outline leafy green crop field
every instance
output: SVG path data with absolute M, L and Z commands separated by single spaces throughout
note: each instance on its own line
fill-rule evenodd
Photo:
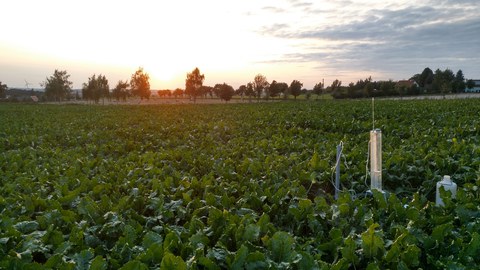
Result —
M 473 269 L 480 264 L 480 100 L 429 100 L 425 101 L 376 101 L 376 126 L 383 132 L 383 185 L 387 195 L 376 192 L 367 197 L 366 172 L 369 132 L 372 127 L 370 101 L 324 101 L 213 105 L 105 106 L 59 105 L 0 105 L 0 269 L 410 269 Z M 445 208 L 435 207 L 435 183 L 448 173 L 460 188 L 455 199 L 444 193 Z M 336 202 L 333 198 L 332 168 L 335 164 L 336 144 L 345 144 L 341 165 L 342 194 Z

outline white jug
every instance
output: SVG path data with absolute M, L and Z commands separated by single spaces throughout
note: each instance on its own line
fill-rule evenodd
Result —
M 451 193 L 451 198 L 455 198 L 457 190 L 457 184 L 451 180 L 450 176 L 449 175 L 445 175 L 441 181 L 437 182 L 436 187 L 436 205 L 439 206 L 444 206 L 444 203 L 440 196 L 440 187 L 444 186 L 445 191 L 450 191 Z

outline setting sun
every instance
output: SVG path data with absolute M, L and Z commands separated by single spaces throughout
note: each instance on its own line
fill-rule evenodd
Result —
M 152 78 L 164 82 L 168 82 L 172 80 L 175 74 L 175 73 L 170 70 L 165 69 L 161 70 L 162 69 L 156 69 L 155 72 L 152 72 Z
M 438 68 L 462 69 L 467 77 L 477 77 L 480 72 L 477 57 L 476 34 L 478 19 L 476 2 L 464 1 L 453 9 L 446 4 L 437 5 L 438 12 L 427 4 L 417 5 L 407 1 L 373 1 L 369 0 L 343 1 L 323 1 L 307 2 L 290 0 L 236 1 L 209 0 L 203 1 L 131 1 L 127 0 L 117 1 L 70 1 L 66 4 L 53 0 L 42 1 L 20 0 L 4 2 L 0 24 L 5 26 L 0 37 L 0 72 L 8 86 L 23 87 L 25 79 L 37 86 L 56 68 L 67 70 L 72 75 L 73 87 L 78 89 L 93 74 L 105 74 L 111 82 L 127 79 L 137 67 L 143 67 L 151 76 L 153 89 L 184 87 L 186 73 L 198 66 L 205 74 L 205 84 L 229 82 L 236 87 L 252 80 L 255 74 L 262 73 L 270 80 L 284 81 L 301 80 L 306 88 L 311 88 L 324 78 L 327 85 L 337 78 L 345 83 L 372 76 L 376 79 L 407 79 L 427 66 Z M 441 18 L 463 14 L 452 22 Z M 72 11 L 83 16 L 71 17 Z M 450 14 L 440 18 L 437 14 Z

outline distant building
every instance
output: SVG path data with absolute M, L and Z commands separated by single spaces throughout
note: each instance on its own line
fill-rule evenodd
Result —
M 419 85 L 413 80 L 399 80 L 396 84 L 396 88 L 406 87 L 404 88 L 409 89 L 413 87 L 414 86 L 419 87 Z
M 474 93 L 480 93 L 480 79 L 473 79 L 474 85 L 474 87 L 470 89 L 466 88 L 465 91 L 465 92 Z

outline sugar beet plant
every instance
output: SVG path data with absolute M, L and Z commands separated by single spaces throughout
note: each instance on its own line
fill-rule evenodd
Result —
M 371 122 L 368 101 L 310 102 L 222 105 L 136 106 L 0 105 L 0 268 L 5 269 L 409 269 L 471 269 L 479 266 L 480 242 L 480 135 L 480 102 L 476 100 L 443 100 L 439 101 L 379 101 L 376 107 L 376 126 L 383 131 L 384 185 L 387 196 L 375 191 L 372 196 L 365 196 L 369 181 L 365 171 Z M 445 207 L 434 206 L 435 184 L 443 174 L 450 174 L 460 187 L 455 199 L 443 191 Z M 335 147 L 341 140 L 344 144 L 342 163 L 342 193 L 337 201 L 333 200 L 332 169 L 335 163 Z

